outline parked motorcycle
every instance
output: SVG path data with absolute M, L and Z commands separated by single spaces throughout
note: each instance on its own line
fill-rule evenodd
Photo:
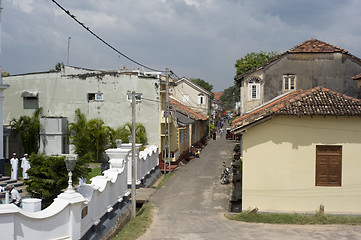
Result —
M 224 169 L 221 175 L 220 179 L 220 183 L 222 184 L 226 184 L 230 183 L 230 177 L 231 171 L 230 167 L 227 167 L 225 162 L 223 162 Z
M 200 148 L 196 147 L 195 150 L 195 157 L 198 158 L 200 157 Z

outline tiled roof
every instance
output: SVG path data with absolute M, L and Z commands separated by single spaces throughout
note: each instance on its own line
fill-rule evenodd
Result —
M 348 53 L 345 50 L 327 43 L 316 39 L 311 38 L 311 39 L 308 40 L 294 47 L 287 52 L 294 53 L 330 53 L 337 52 Z
M 246 76 L 260 69 L 265 68 L 265 67 L 282 58 L 288 54 L 309 53 L 331 53 L 338 52 L 349 55 L 352 58 L 360 62 L 361 62 L 361 59 L 351 54 L 345 50 L 327 43 L 316 39 L 312 38 L 296 46 L 285 52 L 270 60 L 264 64 L 248 71 L 246 73 L 239 75 L 234 78 L 237 82 L 238 81 L 242 79 Z
M 317 115 L 324 116 L 361 116 L 361 100 L 350 97 L 323 87 L 317 87 L 307 90 L 297 90 L 280 96 L 262 105 L 250 112 L 236 119 L 232 123 L 232 130 L 234 131 L 245 127 L 261 120 L 266 119 L 275 115 L 313 116 Z
M 351 78 L 354 80 L 361 80 L 361 73 L 357 75 Z
M 173 98 L 169 98 L 170 104 L 171 107 L 175 110 L 183 114 L 192 119 L 197 120 L 207 120 L 208 118 L 207 116 L 203 116 L 203 115 L 193 110 L 189 107 L 181 103 Z
M 220 100 L 220 98 L 223 94 L 223 92 L 213 92 L 214 96 L 214 98 L 218 100 L 219 102 Z

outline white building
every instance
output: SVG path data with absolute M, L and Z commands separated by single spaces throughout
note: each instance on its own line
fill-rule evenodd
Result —
M 35 109 L 42 107 L 44 117 L 41 122 L 44 130 L 41 134 L 41 151 L 47 154 L 58 154 L 72 152 L 66 140 L 66 128 L 67 124 L 74 121 L 75 110 L 79 109 L 86 115 L 87 119 L 99 118 L 103 120 L 106 125 L 115 129 L 131 121 L 131 92 L 135 91 L 137 95 L 136 116 L 136 121 L 144 125 L 147 131 L 148 144 L 159 146 L 160 138 L 160 80 L 159 73 L 144 73 L 138 70 L 94 70 L 65 66 L 59 71 L 53 71 L 10 76 L 4 78 L 4 83 L 12 86 L 5 92 L 3 125 L 7 127 L 12 119 L 25 115 L 32 115 Z

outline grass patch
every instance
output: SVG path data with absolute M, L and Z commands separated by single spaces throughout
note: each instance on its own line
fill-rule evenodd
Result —
M 332 215 L 325 215 L 317 214 L 313 215 L 309 214 L 291 214 L 269 213 L 255 213 L 243 212 L 238 214 L 226 216 L 228 219 L 233 220 L 247 222 L 258 223 L 281 224 L 296 224 L 300 225 L 313 224 L 335 224 L 356 225 L 361 225 L 361 217 L 348 216 Z
M 169 179 L 174 176 L 174 173 L 169 173 L 164 175 L 163 175 L 161 180 L 157 186 L 156 185 L 156 189 L 160 189 L 167 181 Z
M 135 240 L 144 234 L 151 224 L 152 222 L 152 216 L 154 206 L 150 203 L 145 203 L 142 207 L 138 212 L 136 215 L 136 217 L 127 224 L 112 240 L 121 240 L 119 239 Z
M 92 168 L 91 171 L 92 172 L 89 172 L 87 179 L 87 183 L 90 184 L 90 179 L 96 176 L 97 176 L 101 175 L 101 171 L 100 167 L 94 167 L 96 168 Z

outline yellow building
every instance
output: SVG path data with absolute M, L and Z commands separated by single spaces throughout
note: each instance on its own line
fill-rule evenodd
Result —
M 349 97 L 322 87 L 318 87 L 308 90 L 299 90 L 285 94 L 265 104 L 245 115 L 235 120 L 232 124 L 232 130 L 236 133 L 242 133 L 242 157 L 243 161 L 242 192 L 242 210 L 257 208 L 264 212 L 285 212 L 314 213 L 323 205 L 325 213 L 340 214 L 361 214 L 361 157 L 361 100 Z

